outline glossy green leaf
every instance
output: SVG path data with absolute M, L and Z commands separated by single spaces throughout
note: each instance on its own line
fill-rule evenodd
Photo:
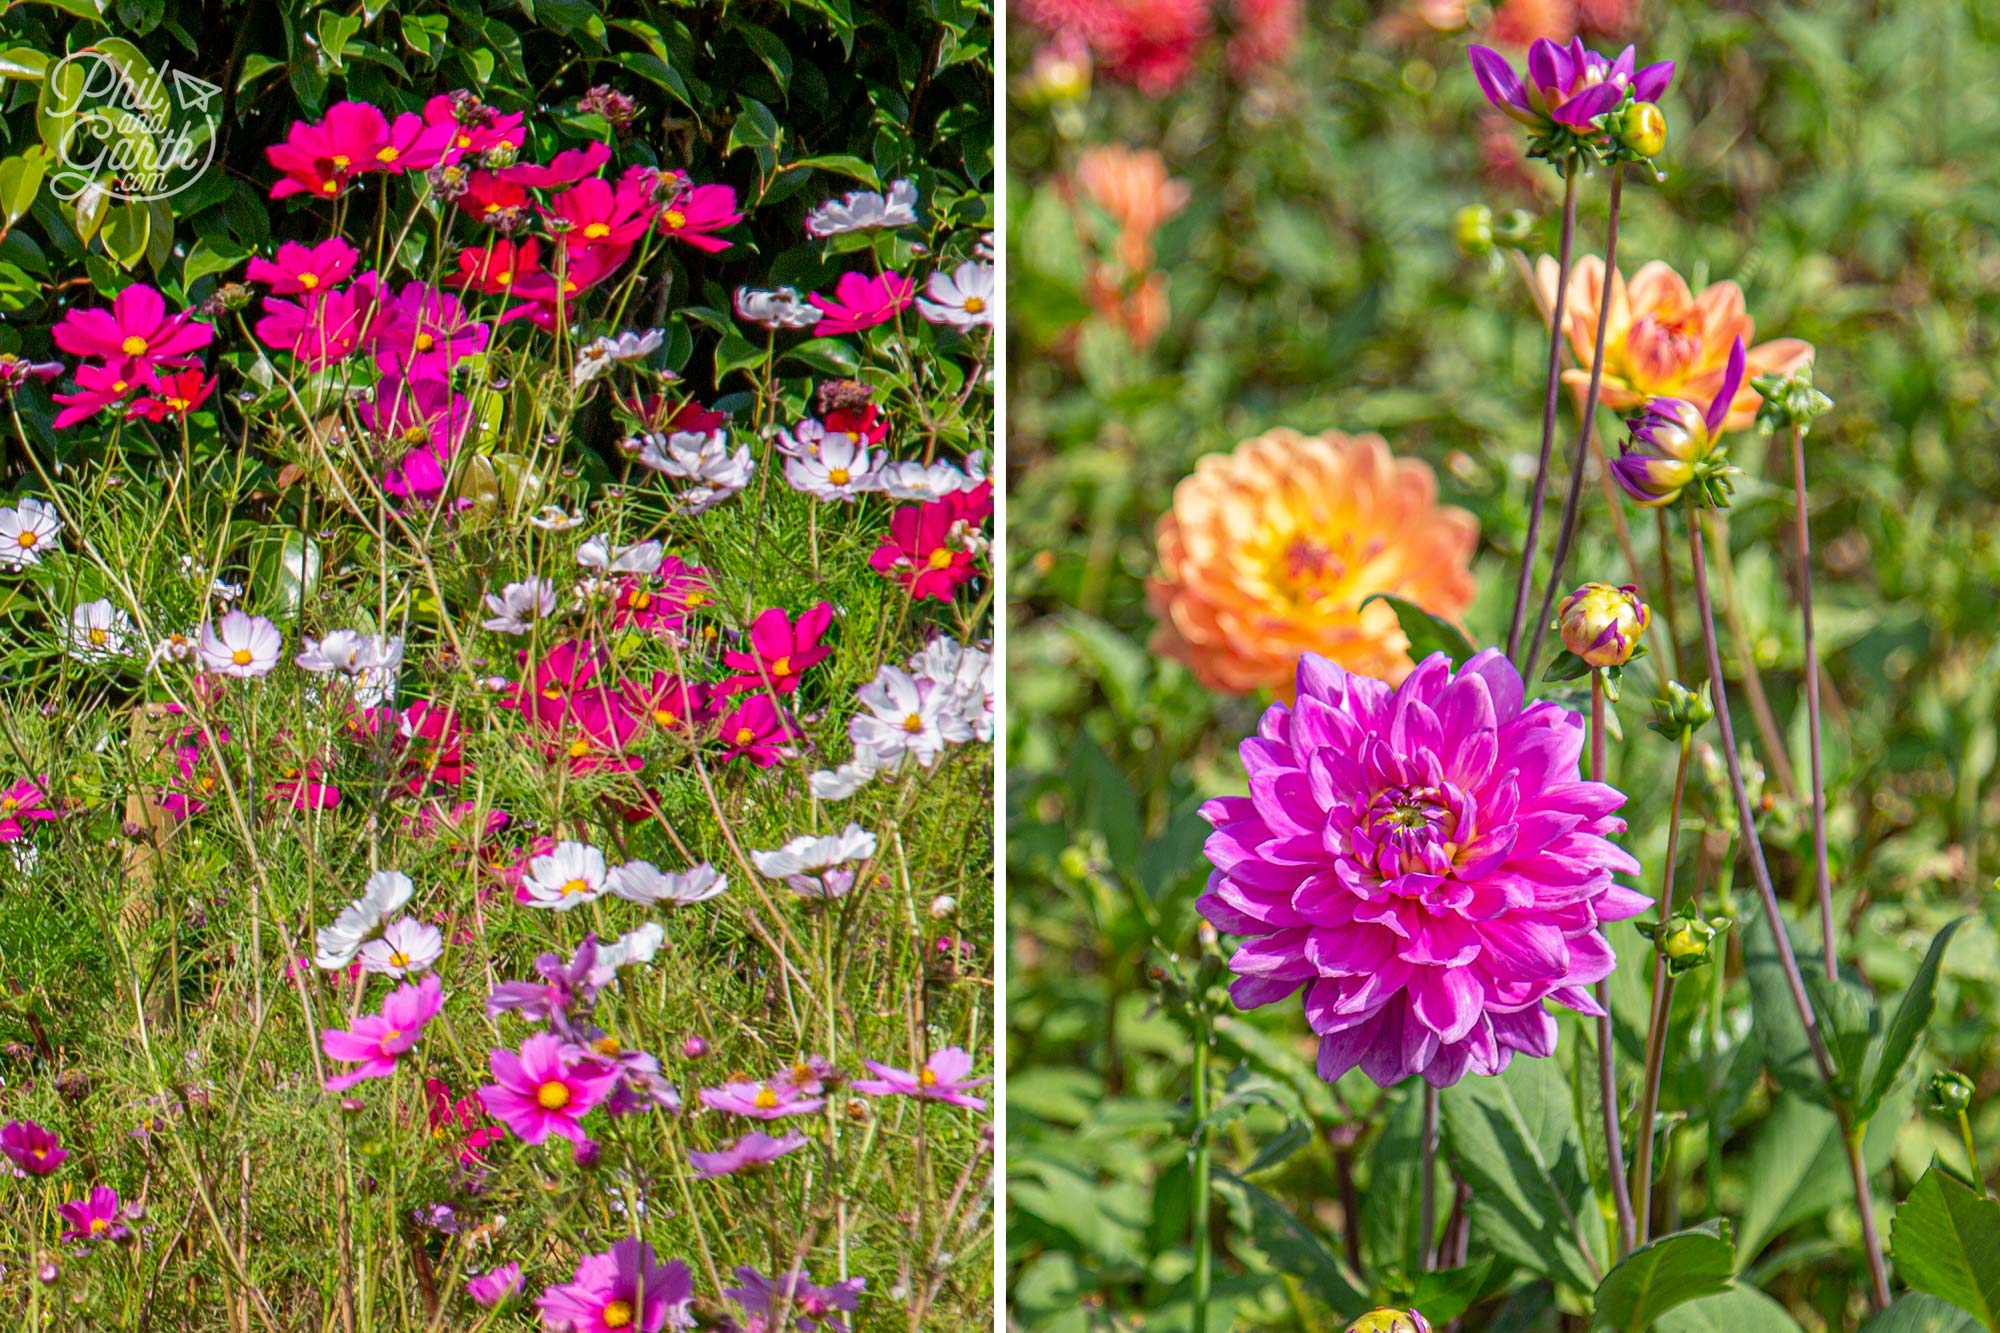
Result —
M 1891 1229 L 1889 1245 L 1899 1277 L 1912 1288 L 1943 1300 L 1973 1316 L 1990 1333 L 2000 1333 L 2000 1203 L 1968 1186 L 1934 1163 L 1926 1172 L 1897 1211 Z
M 1607 1274 L 1596 1290 L 1593 1327 L 1643 1333 L 1670 1309 L 1695 1299 L 1720 1293 L 1730 1285 L 1735 1265 L 1727 1221 L 1713 1218 L 1700 1226 L 1664 1236 L 1637 1248 Z
M 99 237 L 107 254 L 124 268 L 131 269 L 145 256 L 151 235 L 151 212 L 144 204 L 125 202 L 108 208 Z
M 1855 1115 L 1863 1121 L 1873 1116 L 1906 1066 L 1935 1011 L 1935 991 L 1943 959 L 1954 935 L 1972 918 L 1963 915 L 1947 923 L 1932 940 L 1924 958 L 1886 1027 L 1880 1044 L 1863 1072 Z
M 1478 651 L 1458 628 L 1442 618 L 1403 598 L 1388 593 L 1377 593 L 1363 599 L 1361 606 L 1364 611 L 1371 602 L 1382 601 L 1393 610 L 1409 643 L 1409 653 L 1413 661 L 1421 662 L 1435 652 L 1446 652 L 1455 669 Z
M 40 190 L 52 154 L 45 146 L 37 144 L 30 147 L 22 153 L 0 161 L 0 231 L 9 228 L 27 214 Z

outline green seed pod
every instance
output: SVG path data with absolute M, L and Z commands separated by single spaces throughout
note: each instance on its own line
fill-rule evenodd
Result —
M 1457 246 L 1461 253 L 1470 258 L 1481 258 L 1491 253 L 1494 246 L 1494 220 L 1491 208 L 1483 204 L 1472 204 L 1460 209 L 1456 216 L 1454 227 L 1454 235 Z

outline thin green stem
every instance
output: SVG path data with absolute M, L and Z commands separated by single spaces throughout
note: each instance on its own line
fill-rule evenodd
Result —
M 1420 1174 L 1420 1251 L 1422 1267 L 1427 1272 L 1438 1266 L 1435 1247 L 1437 1220 L 1436 1161 L 1440 1139 L 1439 1129 L 1440 1089 L 1426 1081 L 1423 1086 Z
M 1985 1190 L 1984 1176 L 1981 1169 L 1969 1117 L 1966 1111 L 1962 1110 L 1956 1115 L 1963 1145 L 1967 1155 L 1969 1168 L 1973 1181 L 1983 1194 Z
M 1205 1009 L 1198 1008 L 1196 1042 L 1193 1057 L 1191 1102 L 1194 1125 L 1191 1151 L 1192 1199 L 1192 1247 L 1194 1255 L 1192 1333 L 1208 1333 L 1213 1261 L 1210 1232 L 1212 1152 L 1207 1123 L 1210 1112 L 1209 1066 L 1210 1048 L 1210 1029 Z
M 1636 1243 L 1636 1226 L 1632 1201 L 1626 1180 L 1608 980 L 1599 980 L 1593 990 L 1600 1011 L 1596 1020 L 1600 1092 L 1606 1143 L 1606 1165 L 1617 1215 L 1620 1259 L 1630 1252 Z M 1602 672 L 1591 672 L 1590 780 L 1600 783 L 1604 781 L 1606 758 L 1606 702 Z
M 1674 980 L 1667 968 L 1665 955 L 1656 953 L 1643 1082 L 1635 1129 L 1637 1135 L 1632 1188 L 1635 1199 L 1636 1241 L 1642 1245 L 1649 1237 L 1651 1216 L 1653 1128 L 1656 1119 Z M 1684 796 L 1691 750 L 1692 732 L 1683 732 L 1671 801 L 1667 839 L 1658 905 L 1659 919 L 1663 926 L 1673 910 L 1673 885 Z
M 1823 775 L 1819 670 L 1814 626 L 1803 424 L 1794 424 L 1791 442 L 1795 494 L 1794 531 L 1803 649 L 1804 694 L 1807 708 L 1815 880 L 1822 930 L 1824 972 L 1829 983 L 1837 978 L 1837 954 L 1826 828 L 1826 805 Z

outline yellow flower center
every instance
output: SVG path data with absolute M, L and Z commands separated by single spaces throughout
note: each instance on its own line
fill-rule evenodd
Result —
M 434 336 L 428 333 L 419 333 L 414 340 L 415 348 L 419 351 L 430 351 L 434 346 L 436 341 Z
M 494 281 L 497 285 L 506 286 L 511 285 L 513 278 L 513 274 L 511 270 L 504 270 L 494 276 Z
M 405 428 L 401 435 L 406 444 L 417 445 L 424 443 L 428 435 L 427 430 L 420 424 L 414 424 Z
M 91 627 L 86 634 L 92 645 L 102 646 L 106 641 L 107 636 L 105 630 L 99 627 Z
M 91 1235 L 99 1235 L 109 1230 L 109 1221 L 105 1218 L 100 1216 L 91 1218 L 88 1229 Z
M 633 1324 L 634 1314 L 631 1304 L 622 1300 L 614 1300 L 607 1304 L 602 1311 L 601 1320 L 607 1328 L 624 1328 Z
M 592 750 L 589 740 L 580 737 L 571 743 L 568 749 L 569 756 L 573 759 L 580 759 L 588 756 Z
M 968 296 L 963 303 L 963 310 L 969 314 L 976 314 L 984 312 L 987 303 L 981 298 L 974 296 Z
M 301 286 L 308 290 L 314 289 L 319 285 L 320 279 L 315 273 L 301 273 L 297 279 Z
M 760 1089 L 753 1100 L 753 1104 L 759 1109 L 767 1110 L 774 1109 L 779 1105 L 780 1100 L 778 1094 L 772 1089 L 766 1087 Z
M 635 590 L 628 598 L 628 605 L 631 609 L 643 611 L 649 607 L 653 598 L 652 594 L 643 590 Z
M 685 214 L 675 209 L 667 209 L 663 215 L 663 219 L 669 230 L 679 230 L 685 226 L 687 220 Z
M 238 648 L 231 653 L 231 662 L 238 666 L 248 665 L 254 660 L 252 652 L 246 648 Z
M 338 192 L 338 181 L 328 180 L 323 182 L 321 187 L 322 193 L 331 195 Z
M 615 1055 L 621 1050 L 621 1044 L 615 1036 L 607 1033 L 591 1042 L 592 1049 L 600 1055 L 611 1056 Z
M 951 551 L 943 546 L 933 550 L 928 559 L 929 568 L 935 570 L 942 570 L 949 567 L 952 563 L 953 557 Z
M 591 886 L 585 878 L 577 877 L 564 882 L 559 891 L 560 895 L 566 897 L 586 893 L 591 890 Z
M 24 548 L 30 548 L 36 545 L 39 538 L 37 533 L 32 530 L 28 530 L 18 534 L 17 543 Z
M 588 239 L 601 239 L 609 234 L 610 230 L 609 225 L 599 222 L 587 224 L 583 231 L 583 235 Z
M 791 664 L 788 656 L 781 656 L 771 663 L 770 671 L 773 676 L 783 677 L 791 674 Z
M 828 478 L 832 485 L 845 485 L 849 482 L 851 475 L 848 469 L 837 467 L 829 469 Z
M 121 349 L 124 354 L 136 357 L 144 354 L 148 349 L 149 344 L 145 338 L 137 335 L 129 335 L 121 342 Z
M 921 1086 L 930 1087 L 936 1086 L 939 1080 L 934 1070 L 926 1065 L 919 1073 L 919 1081 Z
M 735 743 L 740 746 L 749 744 L 756 738 L 753 730 L 747 726 L 738 729 L 735 739 Z
M 385 1031 L 380 1040 L 385 1044 L 399 1039 L 402 1034 L 400 1030 L 391 1028 Z
M 351 162 L 350 157 L 344 154 L 339 154 L 331 157 L 331 162 L 337 169 L 344 170 L 350 166 Z
M 903 728 L 907 733 L 914 734 L 922 732 L 925 728 L 924 719 L 920 713 L 912 713 L 905 716 L 903 723 Z
M 398 968 L 407 967 L 410 962 L 409 956 L 400 950 L 394 950 L 389 956 L 388 961 L 390 965 Z
M 550 1080 L 540 1085 L 536 1095 L 537 1104 L 547 1111 L 556 1111 L 564 1109 L 571 1101 L 571 1092 L 566 1084 L 558 1080 Z
M 377 160 L 381 162 L 392 162 L 400 158 L 400 150 L 393 146 L 385 146 L 376 153 Z
M 678 724 L 679 718 L 675 712 L 666 708 L 660 708 L 653 711 L 652 715 L 657 725 L 664 727 L 672 727 Z

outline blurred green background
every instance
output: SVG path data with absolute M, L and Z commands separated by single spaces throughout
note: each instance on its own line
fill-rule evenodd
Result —
M 1205 878 L 1199 800 L 1243 785 L 1235 748 L 1264 705 L 1214 696 L 1146 650 L 1153 524 L 1195 458 L 1276 426 L 1374 432 L 1436 467 L 1444 497 L 1480 518 L 1479 600 L 1465 620 L 1476 643 L 1504 640 L 1534 461 L 1547 336 L 1513 264 L 1459 252 L 1452 223 L 1465 204 L 1533 213 L 1529 257 L 1555 250 L 1560 182 L 1546 165 L 1520 161 L 1518 129 L 1492 119 L 1465 62 L 1466 44 L 1566 7 L 1338 3 L 1309 4 L 1290 56 L 1248 74 L 1230 67 L 1222 43 L 1251 7 L 1218 12 L 1184 82 L 1159 96 L 1098 76 L 1085 97 L 1053 96 L 1037 35 L 1065 5 L 1039 4 L 1010 27 L 1009 843 L 1010 1282 L 1018 1325 L 1035 1330 L 1187 1325 L 1188 1029 L 1152 970 L 1176 974 L 1197 955 L 1193 901 Z M 1922 1073 L 1954 1065 L 1979 1083 L 1974 1127 L 2000 1159 L 2000 956 L 1993 767 L 2000 677 L 1994 319 L 2000 307 L 2000 8 L 1970 0 L 1847 0 L 1805 5 L 1598 2 L 1580 6 L 1593 47 L 1676 61 L 1664 182 L 1628 179 L 1619 257 L 1624 273 L 1659 258 L 1699 287 L 1727 277 L 1743 285 L 1759 339 L 1795 335 L 1818 348 L 1816 381 L 1838 404 L 1808 440 L 1819 646 L 1835 691 L 1826 700 L 1831 856 L 1849 956 L 1880 994 L 1901 989 L 1937 924 L 1968 909 L 1982 916 L 1952 949 Z M 1219 1291 L 1229 1304 L 1217 1327 L 1325 1328 L 1328 1262 L 1380 1299 L 1388 1237 L 1364 1209 L 1415 1180 L 1407 1095 L 1316 1082 L 1296 1003 L 1222 1020 L 1217 1047 L 1241 1096 L 1221 1138 Z M 1804 1328 L 1855 1327 L 1861 1278 L 1850 1197 L 1808 1170 L 1783 1202 L 1758 1201 L 1788 1109 L 1747 1057 L 1715 1085 L 1671 1051 L 1667 1108 L 1720 1099 L 1727 1139 L 1684 1146 L 1721 1169 L 1686 1178 L 1687 1217 L 1757 1212 L 1762 1253 L 1748 1275 Z M 1799 633 L 1789 581 L 1790 463 L 1751 432 L 1733 440 L 1743 476 L 1729 523 L 1743 635 L 1761 676 L 1798 773 L 1806 772 Z M 1187 199 L 1153 239 L 1166 316 L 1150 343 L 1092 308 L 1091 274 L 1112 260 L 1115 227 L 1069 184 L 1081 153 L 1105 142 L 1157 149 Z M 1630 686 L 1610 779 L 1633 794 L 1629 845 L 1654 874 L 1673 753 L 1643 730 L 1651 672 Z M 1947 1125 L 1916 1110 L 1870 1140 L 1884 1216 L 1937 1151 L 1963 1162 Z M 1809 833 L 1797 805 L 1773 791 L 1766 833 L 1781 897 L 1810 900 Z M 1494 1276 L 1468 1328 L 1582 1327 L 1535 1290 Z M 1627 578 L 1595 481 L 1564 583 Z M 1603 175 L 1584 182 L 1577 249 L 1602 253 Z M 1747 1002 L 1732 958 L 1725 1018 L 1754 1058 Z M 1651 517 L 1627 510 L 1648 572 L 1657 570 Z M 1721 808 L 1710 776 L 1696 775 L 1695 828 Z M 1301 1124 L 1309 1140 L 1277 1161 L 1259 1155 Z M 1566 397 L 1556 455 L 1574 448 L 1575 409 Z M 1556 464 L 1543 559 L 1568 471 Z M 1682 641 L 1695 634 L 1680 549 Z M 1759 744 L 1737 688 L 1739 738 Z M 1608 410 L 1598 424 L 1607 445 L 1625 434 Z

